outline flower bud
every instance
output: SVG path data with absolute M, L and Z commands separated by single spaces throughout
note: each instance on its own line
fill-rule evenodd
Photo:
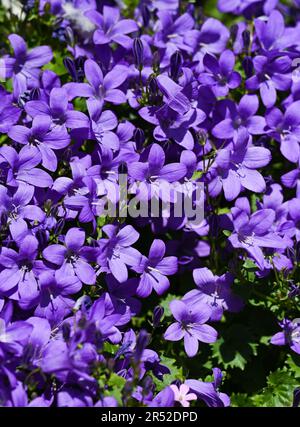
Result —
M 253 68 L 254 70 L 252 58 L 248 56 L 247 56 L 243 59 L 242 64 L 243 68 L 245 72 L 247 78 L 251 77 L 253 74 Z
M 243 44 L 244 42 L 244 47 L 245 51 L 248 51 L 250 44 L 251 38 L 250 31 L 248 30 L 244 30 L 242 34 Z
M 159 90 L 157 81 L 155 77 L 150 77 L 148 85 L 149 94 L 149 98 L 150 102 L 154 104 L 158 101 L 159 97 Z
M 84 68 L 85 58 L 81 56 L 75 59 L 75 64 L 77 75 L 77 82 L 82 82 L 84 79 L 85 75 Z
M 147 345 L 149 341 L 149 335 L 145 330 L 141 330 L 137 338 L 136 344 L 135 353 L 134 357 L 135 361 L 139 361 L 141 357 L 143 352 Z
M 156 306 L 153 311 L 153 317 L 152 321 L 153 325 L 154 328 L 158 327 L 163 316 L 164 312 L 164 311 L 163 307 L 159 306 Z
M 143 59 L 144 49 L 142 41 L 140 38 L 135 38 L 133 42 L 133 52 L 135 63 L 136 68 L 140 70 L 142 70 L 143 66 Z
M 155 51 L 153 55 L 153 61 L 152 66 L 155 73 L 159 73 L 160 67 L 160 56 L 159 51 Z
M 74 62 L 71 58 L 67 57 L 63 59 L 63 63 L 66 69 L 70 75 L 72 79 L 72 80 L 76 81 L 77 79 L 77 74 L 76 67 Z
M 150 16 L 151 17 L 149 8 L 144 4 L 142 4 L 141 9 L 141 13 L 143 21 L 143 26 L 146 27 L 148 26 L 150 20 Z
M 182 71 L 182 63 L 183 61 L 181 53 L 178 51 L 177 51 L 171 56 L 170 61 L 170 76 L 173 80 L 177 81 Z
M 35 236 L 37 239 L 41 248 L 45 248 L 47 246 L 48 242 L 48 236 L 49 232 L 41 228 L 39 228 L 36 233 Z
M 65 29 L 65 38 L 67 43 L 72 46 L 74 45 L 74 35 L 73 31 L 71 27 L 67 26 Z
M 196 136 L 197 136 L 197 139 L 200 145 L 204 146 L 206 144 L 208 137 L 207 133 L 205 129 L 199 129 Z
M 235 24 L 230 27 L 230 38 L 232 42 L 233 44 L 237 36 L 238 32 L 238 26 L 239 25 Z
M 63 323 L 62 326 L 62 331 L 63 339 L 66 341 L 68 341 L 71 335 L 71 327 L 69 323 Z
M 141 148 L 145 140 L 145 138 L 144 131 L 142 129 L 138 128 L 137 127 L 134 131 L 133 135 L 135 143 L 136 143 L 138 149 Z
M 300 387 L 299 387 L 295 388 L 295 389 L 293 393 L 293 402 L 292 406 L 295 407 L 299 407 L 300 401 Z

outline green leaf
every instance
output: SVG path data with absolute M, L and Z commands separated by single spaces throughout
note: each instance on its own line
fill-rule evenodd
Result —
M 157 378 L 153 376 L 153 380 L 156 385 L 157 392 L 158 391 L 160 391 L 167 386 L 177 379 L 181 380 L 179 381 L 184 381 L 184 378 L 183 371 L 182 367 L 178 367 L 176 363 L 176 359 L 167 357 L 163 355 L 161 357 L 161 364 L 169 368 L 170 372 L 170 374 L 165 374 L 162 381 L 158 380 Z
M 258 344 L 254 342 L 255 340 L 250 331 L 245 325 L 233 325 L 223 331 L 223 335 L 212 345 L 213 351 L 213 358 L 215 358 L 218 364 L 221 364 L 225 369 L 229 367 L 232 368 L 237 368 L 244 370 L 246 365 L 251 359 L 252 357 L 257 355 L 257 348 Z
M 164 317 L 168 317 L 172 316 L 172 314 L 169 306 L 170 302 L 174 300 L 181 299 L 181 298 L 175 295 L 170 294 L 160 302 L 160 305 L 163 307 L 164 311 Z
M 64 54 L 56 51 L 54 51 L 54 56 L 51 62 L 43 67 L 46 69 L 50 70 L 54 72 L 58 75 L 60 76 L 66 74 L 66 69 L 63 63 Z
M 300 356 L 295 353 L 296 354 L 290 355 L 289 355 L 287 359 L 286 364 L 288 368 L 291 372 L 292 373 L 290 374 L 296 378 L 300 378 Z
M 257 270 L 257 266 L 256 265 L 252 260 L 248 259 L 246 259 L 243 264 L 243 267 L 248 270 L 253 270 L 251 269 Z
M 270 407 L 288 407 L 292 406 L 294 388 L 298 385 L 298 381 L 291 376 L 289 372 L 282 370 L 277 370 L 269 375 L 267 382 L 267 386 L 263 389 L 261 394 L 252 397 L 256 407 L 257 406 Z
M 232 393 L 230 397 L 232 407 L 253 407 L 254 405 L 251 397 L 244 393 Z
M 115 355 L 119 347 L 118 345 L 114 345 L 110 343 L 107 341 L 106 341 L 103 346 L 103 351 L 109 353 L 113 355 Z
M 111 396 L 115 397 L 119 404 L 122 405 L 122 391 L 126 383 L 126 379 L 120 376 L 115 373 L 112 373 L 107 383 L 109 390 L 106 390 L 104 394 L 107 396 Z

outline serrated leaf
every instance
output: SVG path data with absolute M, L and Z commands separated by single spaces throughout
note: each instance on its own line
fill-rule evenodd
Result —
M 293 392 L 298 383 L 296 379 L 292 377 L 288 371 L 281 370 L 277 370 L 269 375 L 267 381 L 267 387 L 265 387 L 259 395 L 255 395 L 252 399 L 256 406 L 269 407 L 291 407 L 293 399 Z
M 112 373 L 109 378 L 107 384 L 109 388 L 104 394 L 108 396 L 112 396 L 115 397 L 119 404 L 122 405 L 122 391 L 126 382 L 126 379 L 120 376 L 115 373 Z
M 293 356 L 289 355 L 287 359 L 286 364 L 288 368 L 291 372 L 294 377 L 296 378 L 300 378 L 300 356 L 296 354 L 291 355 Z
M 252 398 L 245 393 L 232 393 L 230 397 L 232 407 L 253 407 L 254 405 L 252 399 Z
M 167 357 L 163 355 L 161 357 L 161 364 L 169 368 L 170 372 L 170 374 L 165 374 L 162 381 L 157 379 L 156 377 L 153 377 L 153 380 L 156 385 L 157 392 L 158 391 L 160 391 L 168 385 L 170 385 L 174 380 L 178 379 L 182 381 L 184 380 L 184 377 L 182 367 L 178 367 L 176 363 L 176 359 Z
M 169 305 L 171 301 L 175 300 L 180 299 L 180 297 L 170 294 L 166 296 L 167 297 L 160 301 L 160 305 L 163 307 L 164 311 L 164 317 L 172 316 L 172 314 Z
M 257 348 L 258 344 L 254 342 L 254 338 L 248 328 L 242 325 L 233 325 L 224 331 L 222 336 L 212 345 L 213 351 L 213 357 L 216 359 L 217 363 L 222 365 L 225 369 L 229 367 L 232 368 L 238 368 L 243 370 L 250 359 L 257 354 Z

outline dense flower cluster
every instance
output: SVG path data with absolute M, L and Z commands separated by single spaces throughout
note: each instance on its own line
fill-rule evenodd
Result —
M 37 7 L 40 21 L 50 15 L 53 38 L 61 42 L 63 72 L 56 70 L 57 52 L 48 45 L 34 46 L 20 34 L 11 33 L 0 57 L 0 363 L 0 406 L 164 406 L 205 404 L 209 406 L 228 406 L 231 398 L 220 390 L 223 372 L 212 363 L 199 358 L 197 369 L 174 377 L 166 356 L 180 354 L 187 359 L 207 353 L 211 345 L 218 342 L 218 330 L 228 311 L 233 319 L 251 300 L 251 287 L 263 294 L 263 283 L 272 283 L 265 296 L 275 303 L 270 310 L 274 317 L 267 345 L 287 346 L 300 355 L 300 330 L 296 306 L 300 293 L 296 281 L 299 260 L 300 188 L 300 81 L 294 61 L 300 56 L 299 1 L 288 7 L 275 0 L 218 0 L 219 11 L 243 17 L 230 26 L 215 18 L 205 16 L 197 6 L 188 2 L 143 0 L 129 13 L 122 2 L 73 0 L 40 0 L 37 5 L 26 1 L 21 13 L 27 16 Z M 138 204 L 154 198 L 163 205 L 169 202 L 171 210 L 162 215 L 123 216 L 120 195 L 124 189 L 120 174 L 127 174 L 125 205 L 135 198 Z M 197 224 L 183 212 L 177 216 L 172 208 L 180 194 L 190 199 L 194 207 L 203 204 L 205 217 Z M 116 216 L 106 213 L 108 200 L 117 206 Z M 203 185 L 202 203 L 196 196 L 196 183 Z M 169 353 L 160 351 L 158 342 L 163 341 Z M 284 331 L 278 332 L 277 320 Z M 253 282 L 262 283 L 262 291 Z

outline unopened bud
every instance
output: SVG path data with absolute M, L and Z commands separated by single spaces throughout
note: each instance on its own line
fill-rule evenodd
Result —
M 149 335 L 145 330 L 141 330 L 137 338 L 136 344 L 135 353 L 134 357 L 136 361 L 139 361 L 141 357 L 143 352 L 147 345 L 149 341 Z
M 253 74 L 253 70 L 254 70 L 252 58 L 248 56 L 247 56 L 243 59 L 242 64 L 243 68 L 245 72 L 247 78 L 251 77 Z
M 244 30 L 242 34 L 243 43 L 244 45 L 244 49 L 247 51 L 249 49 L 251 38 L 250 31 L 248 30 Z
M 158 327 L 163 316 L 164 312 L 164 311 L 163 307 L 159 306 L 156 306 L 153 311 L 153 320 L 152 318 L 153 326 L 154 328 Z
M 135 38 L 133 42 L 133 53 L 135 62 L 135 66 L 140 70 L 143 68 L 143 61 L 144 49 L 142 40 L 139 38 Z
M 170 76 L 173 80 L 177 81 L 182 71 L 182 63 L 183 61 L 181 53 L 178 51 L 177 51 L 171 56 L 170 61 Z
M 133 134 L 134 140 L 137 146 L 137 148 L 141 148 L 145 140 L 145 138 L 144 131 L 142 129 L 138 128 L 136 128 Z

